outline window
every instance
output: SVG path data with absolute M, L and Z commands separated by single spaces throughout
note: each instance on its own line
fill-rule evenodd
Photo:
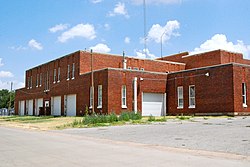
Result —
M 60 66 L 58 69 L 58 81 L 56 82 L 60 82 Z
M 129 70 L 131 70 L 131 67 L 128 67 Z
M 243 102 L 242 100 L 243 104 L 243 107 L 247 107 L 247 101 L 246 88 L 246 83 L 242 83 L 242 98 Z
M 70 76 L 70 65 L 68 65 L 67 76 L 67 80 L 69 80 Z
M 122 108 L 127 108 L 126 103 L 126 85 L 122 85 Z
M 139 70 L 139 68 L 137 67 L 132 68 L 135 70 Z
M 195 87 L 196 86 L 193 85 L 189 86 L 189 108 L 195 108 Z
M 54 69 L 53 82 L 54 83 L 56 83 L 56 69 Z
M 92 108 L 93 106 L 93 87 L 90 87 L 90 107 L 88 108 Z
M 39 83 L 39 74 L 37 74 L 36 81 L 36 87 L 38 87 Z
M 75 63 L 73 63 L 72 66 L 72 79 L 74 79 L 75 75 Z
M 144 71 L 144 68 L 141 68 L 141 71 Z
M 27 89 L 31 88 L 30 87 L 30 77 L 28 77 L 27 82 Z
M 30 89 L 32 89 L 32 75 L 30 78 Z
M 45 91 L 49 91 L 49 71 L 47 71 L 45 78 Z
M 98 85 L 98 104 L 97 108 L 102 108 L 102 85 Z
M 42 84 L 42 73 L 40 73 L 40 88 Z
M 183 97 L 183 86 L 178 86 L 180 87 L 177 87 L 178 102 L 178 107 L 176 107 L 180 109 L 183 108 L 184 104 Z

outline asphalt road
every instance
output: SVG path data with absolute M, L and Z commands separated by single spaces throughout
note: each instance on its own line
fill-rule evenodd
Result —
M 178 137 L 180 133 L 178 127 L 184 125 L 188 126 L 193 124 L 199 126 L 201 122 L 176 122 L 172 121 L 162 125 L 150 125 L 128 126 L 101 128 L 87 129 L 78 129 L 59 131 L 42 132 L 10 128 L 0 127 L 0 167 L 7 167 L 11 166 L 20 167 L 29 167 L 34 166 L 39 167 L 46 166 L 50 167 L 79 166 L 89 166 L 93 167 L 98 166 L 141 166 L 160 166 L 170 166 L 181 167 L 185 166 L 204 167 L 217 166 L 224 167 L 250 167 L 250 158 L 246 150 L 241 154 L 226 151 L 202 150 L 191 149 L 180 147 L 173 148 L 170 144 L 162 144 L 170 141 L 164 136 L 152 143 L 157 138 L 153 136 L 158 134 L 158 137 L 169 131 L 171 132 L 169 138 L 171 138 L 172 129 L 177 132 Z M 243 128 L 244 134 L 244 141 L 249 137 L 248 128 L 249 118 L 237 121 L 238 119 L 235 120 L 235 124 L 239 128 Z M 188 131 L 183 129 L 183 139 L 187 139 L 186 134 L 189 134 L 190 138 L 197 129 L 192 129 Z M 213 125 L 203 121 L 204 129 Z M 207 131 L 199 136 L 210 133 Z M 221 124 L 225 124 L 217 119 L 215 122 L 219 121 Z M 213 147 L 213 143 L 206 147 Z M 108 137 L 111 133 L 114 137 Z M 162 130 L 157 130 L 160 126 Z M 138 133 L 139 130 L 145 131 Z M 142 133 L 147 131 L 151 133 Z M 200 141 L 203 142 L 202 136 Z M 244 146 L 248 147 L 249 143 Z M 164 127 L 168 129 L 164 131 Z M 231 139 L 237 135 L 236 133 Z M 125 136 L 129 136 L 126 140 Z M 146 134 L 146 136 L 139 136 Z M 152 139 L 149 139 L 151 135 Z
M 197 150 L 203 150 L 226 153 L 229 153 L 241 155 L 250 156 L 250 117 L 232 117 L 230 118 L 215 118 L 206 120 L 202 118 L 194 118 L 196 119 L 182 121 L 178 120 L 170 120 L 165 123 L 157 123 L 153 125 L 136 125 L 120 126 L 95 128 L 81 129 L 67 129 L 60 132 L 64 133 L 82 136 L 87 136 L 97 138 L 109 139 L 111 140 L 131 142 L 172 147 Z

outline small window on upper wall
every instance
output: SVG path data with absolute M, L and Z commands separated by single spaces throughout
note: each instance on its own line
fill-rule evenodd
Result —
M 242 83 L 242 99 L 243 107 L 247 107 L 247 92 L 246 83 Z
M 42 73 L 40 73 L 40 83 L 39 85 L 41 88 L 42 84 Z
M 189 108 L 195 108 L 195 104 L 196 106 L 195 101 L 195 86 L 194 85 L 190 85 L 189 88 Z
M 71 79 L 70 78 L 70 65 L 68 65 L 67 74 L 67 80 Z
M 30 89 L 32 89 L 32 75 L 30 78 Z
M 139 68 L 137 67 L 132 68 L 135 70 L 139 70 Z
M 36 87 L 40 86 L 39 85 L 39 74 L 37 74 L 36 81 Z
M 53 83 L 56 83 L 56 69 L 54 69 L 53 79 Z
M 178 102 L 177 100 L 178 106 L 177 107 L 178 109 L 182 109 L 184 107 L 183 92 L 183 86 L 179 86 L 178 88 L 177 86 L 177 94 L 178 98 L 177 96 L 178 100 L 177 98 Z
M 97 108 L 102 108 L 102 85 L 98 85 L 98 104 Z
M 56 82 L 60 82 L 60 67 L 58 67 L 58 81 Z
M 75 63 L 73 63 L 72 66 L 72 79 L 76 78 L 75 77 Z
M 131 67 L 128 67 L 129 70 L 131 70 Z
M 122 108 L 127 108 L 126 101 L 126 85 L 122 85 L 122 100 L 121 98 L 122 102 Z
M 142 71 L 144 71 L 144 68 L 139 69 Z

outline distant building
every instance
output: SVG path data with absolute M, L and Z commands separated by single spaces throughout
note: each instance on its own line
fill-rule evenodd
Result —
M 94 109 L 95 113 L 105 114 L 112 113 L 120 114 L 123 111 L 134 111 L 141 112 L 143 116 L 152 115 L 158 116 L 165 115 L 250 115 L 250 103 L 248 99 L 250 80 L 250 60 L 243 59 L 243 55 L 239 53 L 234 53 L 222 50 L 216 50 L 214 51 L 192 55 L 187 52 L 156 59 L 155 60 L 141 59 L 108 54 L 94 53 L 83 51 L 79 51 L 65 56 L 33 68 L 26 71 L 25 83 L 25 87 L 16 91 L 15 106 L 15 113 L 21 115 L 63 115 L 68 116 L 83 115 L 86 111 L 90 112 Z M 93 78 L 94 92 L 92 88 L 92 73 Z

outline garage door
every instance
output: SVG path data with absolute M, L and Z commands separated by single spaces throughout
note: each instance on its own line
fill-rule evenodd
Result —
M 36 99 L 35 102 L 36 107 L 35 108 L 35 115 L 39 115 L 39 108 L 42 107 L 43 107 L 43 98 L 38 98 L 40 99 Z
M 27 100 L 26 103 L 27 106 L 26 107 L 28 111 L 28 115 L 33 115 L 33 100 Z
M 25 101 L 19 101 L 19 115 L 22 116 L 24 115 L 25 105 Z
M 66 115 L 69 116 L 76 116 L 76 96 L 75 94 L 73 95 L 66 95 L 66 105 L 67 103 L 66 108 Z
M 56 97 L 52 97 L 52 105 L 51 107 L 52 111 L 52 115 L 57 116 L 61 116 L 61 96 L 54 96 Z
M 165 115 L 165 100 L 164 94 L 158 93 L 143 93 L 142 98 L 142 116 L 151 116 L 149 115 L 156 116 L 161 116 Z

